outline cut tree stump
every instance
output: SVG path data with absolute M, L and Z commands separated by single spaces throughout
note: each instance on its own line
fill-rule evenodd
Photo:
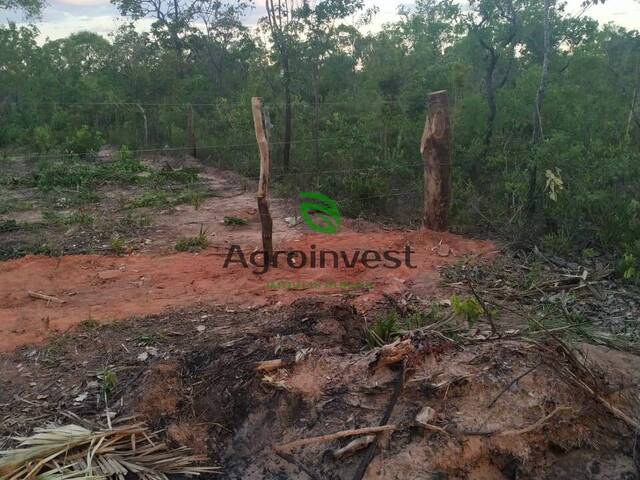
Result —
M 429 112 L 423 133 L 421 144 L 421 152 L 424 164 L 424 226 L 429 229 L 437 231 L 447 231 L 449 224 L 449 210 L 451 199 L 451 181 L 450 177 L 451 165 L 451 138 L 447 91 L 439 91 L 429 94 Z

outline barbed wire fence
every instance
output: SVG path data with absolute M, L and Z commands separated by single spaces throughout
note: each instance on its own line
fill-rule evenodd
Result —
M 269 143 L 272 158 L 271 191 L 277 196 L 294 196 L 300 191 L 313 189 L 334 197 L 346 210 L 345 214 L 364 217 L 379 216 L 401 220 L 414 220 L 421 213 L 423 190 L 423 163 L 420 158 L 419 141 L 426 108 L 424 102 L 406 102 L 391 100 L 375 100 L 366 105 L 350 102 L 329 102 L 313 103 L 294 101 L 294 126 L 291 147 L 291 168 L 286 172 L 282 163 L 284 103 L 266 101 L 265 108 L 273 125 Z M 64 162 L 78 160 L 105 160 L 95 149 L 80 151 L 65 150 L 65 138 L 55 138 L 57 128 L 69 136 L 84 125 L 101 138 L 101 144 L 117 149 L 126 144 L 128 153 L 137 157 L 154 156 L 184 156 L 194 154 L 203 164 L 237 172 L 249 180 L 259 180 L 260 161 L 251 116 L 250 101 L 236 102 L 221 100 L 216 102 L 121 102 L 117 101 L 73 102 L 16 102 L 4 104 L 1 124 L 10 125 L 28 117 L 37 125 L 45 125 L 44 138 L 31 138 L 33 142 L 11 152 L 0 151 L 6 161 L 35 165 L 39 162 Z M 391 128 L 393 118 L 405 118 L 404 129 Z M 37 149 L 28 147 L 36 143 Z

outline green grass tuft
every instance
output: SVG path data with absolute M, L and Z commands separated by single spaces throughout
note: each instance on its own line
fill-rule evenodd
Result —
M 375 322 L 372 327 L 367 329 L 365 341 L 369 348 L 376 348 L 392 342 L 394 338 L 401 330 L 397 313 L 394 311 L 389 311 Z
M 231 226 L 243 226 L 248 224 L 248 221 L 244 219 L 238 217 L 232 216 L 225 216 L 223 222 L 224 220 L 224 225 Z
M 209 243 L 206 230 L 201 227 L 198 235 L 193 237 L 184 237 L 178 240 L 176 244 L 175 249 L 180 252 L 192 252 L 201 250 L 207 248 Z

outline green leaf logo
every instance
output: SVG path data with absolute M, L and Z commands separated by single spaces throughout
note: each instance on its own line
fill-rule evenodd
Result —
M 336 202 L 322 193 L 314 192 L 302 192 L 300 195 L 301 200 L 300 207 L 300 213 L 306 225 L 312 230 L 319 233 L 330 234 L 336 234 L 341 220 L 339 211 Z M 305 201 L 307 198 L 315 201 Z

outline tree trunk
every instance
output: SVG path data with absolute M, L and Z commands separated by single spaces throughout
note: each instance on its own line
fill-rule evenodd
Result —
M 194 158 L 197 157 L 196 138 L 194 128 L 194 121 L 193 106 L 190 104 L 188 104 L 187 117 L 187 137 L 188 145 L 190 153 Z
M 541 143 L 543 136 L 543 128 L 541 110 L 545 95 L 549 68 L 550 36 L 550 20 L 551 0 L 545 0 L 544 7 L 544 46 L 542 70 L 538 89 L 536 94 L 536 98 L 534 106 L 534 127 L 532 141 L 535 144 Z
M 145 109 L 143 108 L 141 104 L 137 103 L 139 104 L 136 104 L 143 117 L 144 138 L 143 142 L 145 147 L 148 146 L 149 141 L 148 126 L 148 120 Z
M 258 184 L 257 199 L 259 214 L 261 222 L 264 262 L 265 268 L 269 265 L 273 255 L 272 231 L 273 223 L 269 208 L 267 197 L 270 172 L 270 157 L 269 148 L 264 126 L 264 121 L 262 109 L 262 102 L 260 98 L 252 97 L 252 110 L 254 125 L 260 156 L 260 175 Z
M 445 231 L 448 227 L 448 218 L 451 195 L 451 181 L 450 177 L 451 161 L 451 140 L 447 91 L 440 91 L 429 94 L 429 111 L 421 142 L 421 152 L 424 163 L 424 224 L 426 228 L 438 231 Z
M 284 123 L 283 156 L 283 168 L 285 173 L 289 173 L 292 130 L 292 115 L 291 96 L 290 71 L 288 51 L 287 47 L 284 47 L 282 54 L 282 61 L 284 81 L 284 94 L 285 100 Z
M 317 63 L 316 65 L 314 77 L 314 151 L 315 163 L 318 168 L 320 165 L 320 155 L 319 140 L 320 118 L 320 110 L 319 83 L 319 69 Z
M 544 47 L 542 68 L 539 86 L 536 95 L 534 106 L 534 128 L 532 136 L 532 144 L 535 146 L 542 142 L 544 137 L 541 111 L 546 91 L 549 67 L 550 41 L 550 16 L 552 0 L 544 0 L 544 21 L 543 25 L 544 31 Z M 536 213 L 537 207 L 537 193 L 538 187 L 537 182 L 538 168 L 534 159 L 529 168 L 529 182 L 527 200 L 527 212 L 529 219 Z
M 629 137 L 631 130 L 631 126 L 635 113 L 638 97 L 640 86 L 640 64 L 636 69 L 636 78 L 637 78 L 632 100 L 632 102 L 629 114 L 625 133 L 625 137 Z
M 481 160 L 485 160 L 490 149 L 493 136 L 495 119 L 497 114 L 496 96 L 496 92 L 494 80 L 494 74 L 498 59 L 496 52 L 492 49 L 489 53 L 489 62 L 486 73 L 485 80 L 486 93 L 487 97 L 487 102 L 489 110 L 487 117 L 487 122 L 485 134 L 483 151 L 481 156 Z M 479 166 L 477 161 L 473 173 L 477 175 L 479 172 L 477 171 Z

